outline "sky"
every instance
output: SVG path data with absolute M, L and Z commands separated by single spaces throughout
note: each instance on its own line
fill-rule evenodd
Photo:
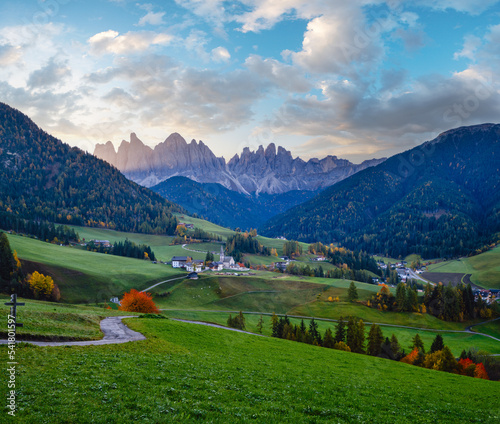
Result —
M 333 155 L 355 161 L 389 156 L 414 147 L 448 129 L 500 120 L 500 1 L 488 0 L 389 0 L 249 0 L 233 1 L 211 0 L 171 0 L 142 2 L 125 0 L 1 0 L 0 5 L 0 101 L 18 109 L 35 121 L 41 128 L 65 142 L 93 153 L 95 144 L 111 140 L 116 147 L 133 132 L 147 145 L 154 146 L 176 131 L 187 140 L 203 140 L 216 155 L 228 159 L 248 146 L 253 151 L 272 142 L 305 159 Z

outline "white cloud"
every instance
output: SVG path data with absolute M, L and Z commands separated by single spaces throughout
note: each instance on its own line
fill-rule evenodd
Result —
M 475 60 L 475 54 L 477 50 L 482 44 L 481 39 L 473 35 L 467 35 L 464 40 L 464 44 L 462 50 L 459 52 L 454 53 L 454 59 L 457 60 L 461 58 L 466 58 L 471 60 Z
M 212 60 L 215 62 L 227 62 L 230 60 L 231 56 L 227 49 L 221 46 L 218 47 L 213 49 L 212 48 L 211 54 Z
M 22 56 L 22 54 L 20 46 L 12 46 L 8 44 L 0 45 L 0 66 L 7 66 L 16 63 Z
M 165 33 L 158 33 L 150 31 L 128 32 L 120 36 L 118 32 L 111 30 L 96 34 L 88 39 L 91 53 L 95 55 L 100 55 L 108 53 L 121 54 L 138 52 L 143 52 L 154 45 L 168 45 L 173 39 L 172 35 Z
M 161 25 L 165 22 L 163 22 L 163 17 L 165 14 L 165 12 L 159 12 L 155 13 L 150 11 L 138 21 L 138 26 L 153 25 Z

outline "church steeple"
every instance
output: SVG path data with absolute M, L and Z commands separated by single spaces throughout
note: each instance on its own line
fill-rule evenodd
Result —
M 224 252 L 223 246 L 221 244 L 220 260 L 220 262 L 224 262 L 225 257 Z

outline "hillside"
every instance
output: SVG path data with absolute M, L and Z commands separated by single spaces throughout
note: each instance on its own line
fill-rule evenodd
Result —
M 126 322 L 131 328 L 146 335 L 147 340 L 119 345 L 43 349 L 25 345 L 18 348 L 18 355 L 22 357 L 16 382 L 24 389 L 18 393 L 18 403 L 24 407 L 17 412 L 22 422 L 60 422 L 85 423 L 91 415 L 94 422 L 169 422 L 254 423 L 368 422 L 372 423 L 405 422 L 422 423 L 497 422 L 499 411 L 497 395 L 498 383 L 430 370 L 383 359 L 327 349 L 289 341 L 238 333 L 169 320 L 132 318 Z
M 228 227 L 246 229 L 255 228 L 261 225 L 270 218 L 312 198 L 317 192 L 313 191 L 297 190 L 291 191 L 281 194 L 272 194 L 262 193 L 258 196 L 254 195 L 247 195 L 228 189 L 220 184 L 214 183 L 198 183 L 186 177 L 173 177 L 150 188 L 151 190 L 171 201 L 184 207 L 188 212 L 197 214 L 216 224 Z
M 116 168 L 77 148 L 73 148 L 46 133 L 25 115 L 5 104 L 0 103 L 0 211 L 11 212 L 28 219 L 44 219 L 55 222 L 79 225 L 97 226 L 137 232 L 172 234 L 175 229 L 176 221 L 171 212 L 182 209 L 167 201 L 160 196 L 126 179 Z
M 460 128 L 446 132 L 433 140 L 406 152 L 394 156 L 375 167 L 366 169 L 332 186 L 313 199 L 269 220 L 261 229 L 261 233 L 272 237 L 279 236 L 306 241 L 320 240 L 328 242 L 337 241 L 349 248 L 363 250 L 395 257 L 416 253 L 425 258 L 467 255 L 485 244 L 497 241 L 500 225 L 500 125 L 485 124 L 476 126 Z

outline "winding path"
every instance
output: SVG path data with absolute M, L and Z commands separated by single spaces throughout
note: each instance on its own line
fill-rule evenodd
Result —
M 128 318 L 134 318 L 134 316 L 115 316 L 103 319 L 100 324 L 100 328 L 104 334 L 103 338 L 99 340 L 79 341 L 46 342 L 40 341 L 27 341 L 17 340 L 18 343 L 23 342 L 39 346 L 79 346 L 100 345 L 117 344 L 135 341 L 144 340 L 147 338 L 140 333 L 132 330 L 123 323 L 121 319 Z M 7 344 L 8 340 L 0 340 L 0 344 Z

